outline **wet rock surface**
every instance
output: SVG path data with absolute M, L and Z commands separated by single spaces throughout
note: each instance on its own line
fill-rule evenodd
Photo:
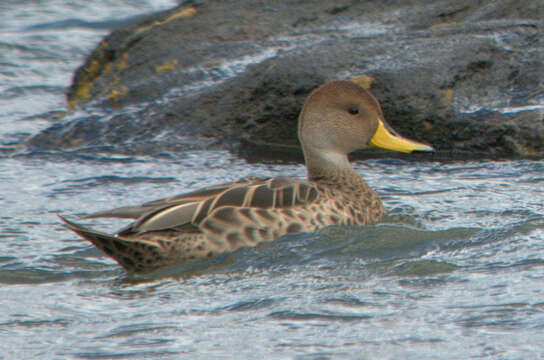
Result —
M 433 144 L 439 151 L 437 156 L 474 158 L 504 156 L 542 157 L 544 153 L 544 112 L 542 31 L 544 11 L 540 0 L 505 1 L 368 1 L 357 3 L 346 1 L 293 1 L 278 2 L 222 1 L 187 1 L 177 9 L 140 19 L 113 32 L 100 43 L 76 74 L 68 96 L 71 112 L 61 121 L 30 139 L 27 145 L 36 150 L 67 149 L 145 154 L 201 149 L 227 149 L 240 152 L 246 156 L 300 156 L 296 134 L 297 116 L 308 93 L 323 82 L 334 79 L 351 79 L 370 89 L 381 102 L 386 118 L 398 132 L 408 137 Z M 383 156 L 383 152 L 369 150 L 358 154 L 364 157 Z

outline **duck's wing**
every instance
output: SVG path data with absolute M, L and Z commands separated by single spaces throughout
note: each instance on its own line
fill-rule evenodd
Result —
M 225 183 L 204 188 L 174 196 L 145 203 L 140 205 L 121 207 L 80 216 L 85 219 L 98 218 L 103 218 L 107 217 L 112 218 L 138 219 L 145 215 L 152 213 L 178 205 L 201 202 L 218 195 L 223 192 L 235 186 L 242 184 L 251 184 L 267 180 L 267 178 L 250 176 L 239 179 L 239 180 L 233 183 Z
M 173 201 L 160 201 L 154 211 L 146 212 L 132 224 L 118 235 L 124 235 L 166 230 L 178 230 L 185 231 L 191 226 L 200 230 L 213 232 L 213 227 L 220 226 L 222 230 L 252 223 L 265 227 L 272 224 L 278 219 L 277 211 L 288 208 L 303 207 L 319 198 L 320 192 L 316 184 L 305 182 L 295 178 L 283 177 L 269 179 L 257 179 L 253 178 L 249 181 L 236 182 L 221 188 L 216 188 L 208 193 L 206 197 L 200 198 L 193 195 L 189 197 L 180 197 Z

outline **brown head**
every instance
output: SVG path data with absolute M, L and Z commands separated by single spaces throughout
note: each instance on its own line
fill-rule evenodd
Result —
M 421 151 L 432 151 L 432 147 L 403 138 L 391 131 L 385 121 L 380 105 L 374 96 L 364 89 L 351 81 L 332 81 L 313 91 L 309 96 L 299 116 L 298 134 L 305 156 L 307 167 L 324 166 L 348 167 L 347 154 L 358 149 L 373 146 L 402 152 Z

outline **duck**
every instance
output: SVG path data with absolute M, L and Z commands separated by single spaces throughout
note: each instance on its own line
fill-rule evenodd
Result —
M 368 91 L 354 82 L 347 80 L 335 80 L 324 84 L 311 92 L 304 103 L 298 119 L 298 137 L 302 148 L 308 179 L 284 176 L 272 178 L 249 176 L 234 182 L 221 184 L 145 203 L 141 205 L 120 207 L 83 216 L 87 219 L 104 217 L 132 219 L 133 222 L 113 235 L 88 228 L 61 216 L 65 226 L 94 245 L 116 261 L 129 273 L 149 273 L 164 267 L 195 261 L 204 261 L 218 255 L 272 241 L 288 233 L 313 232 L 330 225 L 371 225 L 377 223 L 385 210 L 379 196 L 354 169 L 348 159 L 348 154 L 358 149 L 373 147 L 407 153 L 415 151 L 435 151 L 429 145 L 402 137 L 387 124 L 378 100 Z

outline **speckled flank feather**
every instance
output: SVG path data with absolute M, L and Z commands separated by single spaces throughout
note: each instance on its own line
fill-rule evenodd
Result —
M 370 212 L 355 203 L 350 205 L 342 193 L 316 183 L 306 183 L 294 178 L 277 178 L 252 180 L 242 179 L 219 192 L 197 201 L 185 202 L 183 197 L 179 196 L 170 200 L 157 201 L 157 210 L 147 204 L 143 206 L 147 211 L 140 219 L 113 236 L 89 229 L 61 217 L 69 228 L 91 242 L 105 253 L 115 259 L 129 272 L 148 272 L 164 266 L 209 258 L 221 253 L 234 251 L 242 247 L 253 246 L 262 242 L 269 242 L 287 233 L 304 232 L 311 232 L 328 225 L 341 224 L 347 225 L 366 224 L 376 221 L 381 215 L 381 206 L 378 197 L 374 194 L 379 211 Z M 111 211 L 92 214 L 87 217 L 103 217 L 114 216 L 120 212 L 117 208 Z M 370 188 L 358 189 L 366 195 Z M 184 211 L 188 207 L 195 211 L 189 214 Z M 137 213 L 136 209 L 122 208 L 130 211 Z M 192 192 L 187 198 L 195 199 Z M 208 192 L 205 188 L 202 193 Z
M 353 169 L 347 159 L 347 154 L 359 148 L 367 146 L 383 117 L 377 101 L 363 89 L 352 83 L 344 81 L 336 81 L 323 86 L 312 93 L 306 103 L 299 118 L 299 135 L 302 145 L 308 170 L 308 181 L 287 177 L 270 178 L 246 177 L 236 182 L 214 186 L 137 206 L 122 207 L 85 216 L 85 218 L 112 217 L 136 219 L 134 222 L 113 236 L 89 229 L 63 218 L 67 227 L 91 242 L 105 253 L 113 258 L 129 272 L 149 272 L 164 266 L 210 258 L 218 254 L 274 240 L 287 233 L 310 232 L 329 225 L 366 225 L 378 221 L 384 211 L 379 197 Z

